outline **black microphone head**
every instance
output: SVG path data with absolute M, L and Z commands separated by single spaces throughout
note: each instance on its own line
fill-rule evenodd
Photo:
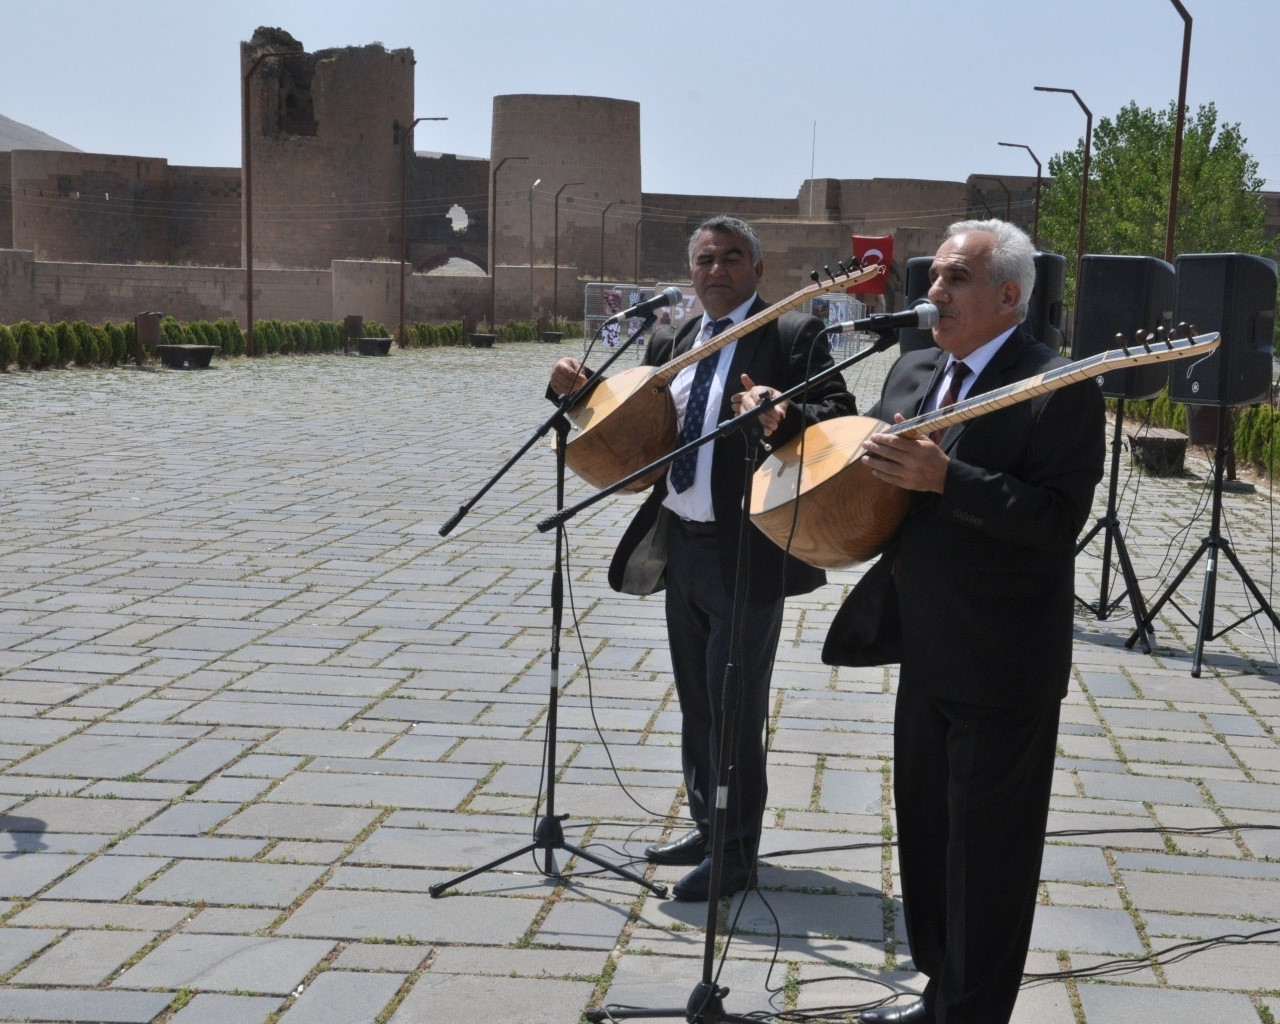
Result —
M 939 323 L 940 315 L 938 308 L 931 302 L 926 299 L 921 299 L 912 303 L 910 308 L 915 311 L 918 319 L 918 329 L 930 329 Z

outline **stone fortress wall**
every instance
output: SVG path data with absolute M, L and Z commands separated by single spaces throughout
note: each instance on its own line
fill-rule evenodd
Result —
M 685 245 L 691 230 L 708 215 L 727 212 L 752 220 L 767 246 L 765 294 L 776 301 L 807 285 L 809 272 L 848 255 L 851 234 L 894 235 L 896 263 L 885 305 L 897 308 L 906 259 L 932 252 L 942 227 L 960 216 L 1005 216 L 1031 230 L 1035 177 L 973 175 L 963 182 L 892 179 L 816 179 L 803 182 L 794 197 L 776 198 L 645 193 L 641 186 L 640 108 L 636 102 L 601 97 L 521 94 L 494 97 L 490 157 L 422 153 L 430 123 L 414 126 L 414 52 L 375 44 L 310 52 L 284 30 L 261 28 L 240 49 L 241 78 L 248 81 L 256 317 L 336 319 L 354 311 L 393 327 L 399 318 L 400 258 L 406 258 L 406 320 L 476 319 L 529 319 L 552 311 L 579 317 L 586 281 L 687 281 Z M 241 168 L 181 167 L 160 158 L 44 150 L 0 151 L 0 322 L 34 319 L 126 320 L 139 310 L 159 309 L 181 318 L 245 317 L 244 222 L 246 208 Z M 427 273 L 452 260 L 474 263 L 473 276 Z M 1270 230 L 1280 232 L 1280 195 L 1267 196 Z

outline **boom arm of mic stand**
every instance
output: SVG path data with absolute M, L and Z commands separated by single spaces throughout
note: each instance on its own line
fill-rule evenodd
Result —
M 723 422 L 712 431 L 665 455 L 578 503 L 560 510 L 536 524 L 537 531 L 545 533 L 554 528 L 608 496 L 668 465 L 687 452 L 694 451 L 706 443 L 741 429 L 768 410 L 864 359 L 889 347 L 895 342 L 890 332 L 880 332 L 875 342 L 867 348 L 831 366 L 750 410 Z M 829 333 L 830 329 L 824 327 L 819 336 Z
M 656 314 L 650 314 L 636 330 L 613 353 L 597 371 L 593 372 L 581 388 L 560 398 L 555 411 L 490 479 L 438 529 L 439 536 L 447 536 L 474 506 L 539 439 L 545 436 L 570 407 L 596 384 L 613 362 L 626 351 L 656 318 Z

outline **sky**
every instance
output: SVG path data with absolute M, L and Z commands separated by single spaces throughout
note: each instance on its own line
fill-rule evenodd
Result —
M 1085 113 L 1070 94 L 1035 92 L 1034 85 L 1074 89 L 1097 123 L 1131 102 L 1158 110 L 1177 100 L 1184 22 L 1172 0 L 848 0 L 806 5 L 764 0 L 654 0 L 642 5 L 510 0 L 222 0 L 214 5 L 187 0 L 67 0 L 57 5 L 0 0 L 0 113 L 86 151 L 164 158 L 174 165 L 240 166 L 239 46 L 260 24 L 283 28 L 310 50 L 376 43 L 415 51 L 415 116 L 444 116 L 449 120 L 419 124 L 416 150 L 488 157 L 493 96 L 520 93 L 595 95 L 640 102 L 643 190 L 650 192 L 789 198 L 808 177 L 963 179 L 970 174 L 1035 175 L 1034 153 L 1047 171 L 1050 156 L 1075 147 L 1087 127 Z M 1213 101 L 1221 122 L 1238 123 L 1269 190 L 1280 191 L 1280 0 L 1181 0 L 1193 20 L 1187 100 L 1191 110 Z

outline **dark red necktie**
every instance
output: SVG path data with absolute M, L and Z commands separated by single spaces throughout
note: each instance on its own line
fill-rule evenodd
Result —
M 958 361 L 952 367 L 950 384 L 938 407 L 938 411 L 955 404 L 957 400 L 964 381 L 970 372 L 968 367 L 964 362 Z M 936 444 L 940 444 L 946 428 L 931 431 L 929 437 Z

